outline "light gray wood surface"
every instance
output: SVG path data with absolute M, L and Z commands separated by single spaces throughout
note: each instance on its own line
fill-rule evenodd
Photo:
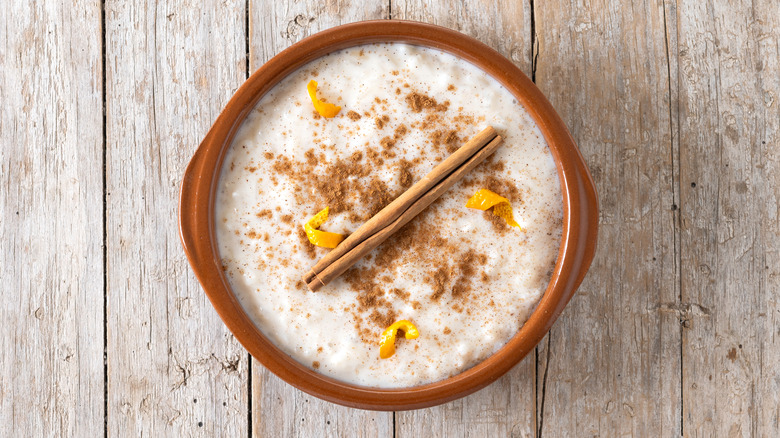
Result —
M 112 436 L 188 436 L 197 433 L 207 436 L 240 436 L 248 432 L 248 356 L 220 320 L 190 270 L 179 241 L 177 223 L 179 183 L 187 162 L 225 103 L 245 78 L 245 1 L 196 2 L 184 1 L 165 3 L 137 0 L 108 2 L 105 11 L 106 41 L 106 180 L 107 312 L 108 398 L 107 433 Z
M 223 0 L 30 2 L 15 0 L 0 10 L 0 250 L 1 293 L 0 420 L 12 436 L 426 436 L 780 436 L 780 347 L 774 337 L 780 329 L 780 5 L 774 0 L 651 1 L 563 0 L 516 2 L 506 0 L 270 1 Z M 415 19 L 454 28 L 494 46 L 536 81 L 567 123 L 592 171 L 601 202 L 599 251 L 586 281 L 538 349 L 496 383 L 471 396 L 437 407 L 412 412 L 378 413 L 343 408 L 306 395 L 273 376 L 246 353 L 220 321 L 188 267 L 177 234 L 178 187 L 185 165 L 224 104 L 249 74 L 282 49 L 319 30 L 359 19 Z
M 664 8 L 655 1 L 635 1 L 629 9 L 618 2 L 595 0 L 586 8 L 578 8 L 576 2 L 561 0 L 536 3 L 535 25 L 539 37 L 535 80 L 566 122 L 592 172 L 600 196 L 599 251 L 586 280 L 551 331 L 539 364 L 542 396 L 538 410 L 540 435 L 564 436 L 575 431 L 584 436 L 674 436 L 680 433 L 680 359 L 681 313 L 674 210 L 675 164 L 672 148 L 673 133 L 671 123 Z
M 776 339 L 780 329 L 780 279 L 780 221 L 778 208 L 780 155 L 780 1 L 747 2 L 679 5 L 677 12 L 677 60 L 672 76 L 677 85 L 679 100 L 672 113 L 679 123 L 679 169 L 680 229 L 683 302 L 689 303 L 692 316 L 682 338 L 684 431 L 691 436 L 780 436 L 780 339 Z
M 103 335 L 104 265 L 103 260 L 103 143 L 100 2 L 76 1 L 44 6 L 42 2 L 18 2 L 0 7 L 0 281 L 0 349 L 0 435 L 37 436 L 84 436 L 103 429 L 104 414 Z

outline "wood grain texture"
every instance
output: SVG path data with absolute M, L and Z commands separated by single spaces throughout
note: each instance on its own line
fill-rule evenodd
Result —
M 308 0 L 294 0 L 282 2 L 254 1 L 250 5 L 249 18 L 250 72 L 254 71 L 274 55 L 298 41 L 317 32 L 343 24 L 358 21 L 389 18 L 388 3 L 384 0 L 328 0 L 324 1 Z
M 0 190 L 0 319 L 3 325 L 0 336 L 0 421 L 4 435 L 10 433 L 19 436 L 86 436 L 103 430 L 103 378 L 102 111 L 100 5 L 98 1 L 18 2 L 0 7 Z
M 400 437 L 505 436 L 519 437 L 534 436 L 535 432 L 536 389 L 535 384 L 535 354 L 531 353 L 506 375 L 490 386 L 468 397 L 433 408 L 396 413 L 396 436 Z M 432 2 L 393 0 L 391 4 L 392 18 L 427 22 L 455 29 L 476 38 L 492 47 L 510 59 L 530 77 L 532 73 L 531 13 L 528 2 L 500 1 L 489 2 L 473 1 L 453 1 Z
M 163 3 L 140 1 L 111 1 L 106 4 L 107 120 L 106 175 L 107 179 L 108 383 L 108 431 L 111 436 L 240 436 L 248 432 L 248 363 L 246 351 L 237 343 L 217 315 L 188 267 L 177 233 L 178 197 L 181 177 L 192 154 L 231 95 L 244 80 L 246 73 L 244 0 L 211 2 L 179 1 Z
M 599 193 L 600 207 L 598 252 L 586 279 L 552 330 L 540 360 L 539 434 L 546 436 L 675 436 L 680 434 L 680 354 L 681 320 L 692 313 L 679 302 L 679 270 L 677 266 L 674 206 L 675 168 L 663 5 L 653 1 L 618 2 L 597 0 L 584 2 L 558 1 L 535 2 L 535 28 L 538 35 L 536 82 L 566 122 L 592 172 Z
M 677 69 L 675 77 L 680 101 L 676 110 L 680 132 L 680 191 L 682 296 L 695 312 L 683 336 L 683 429 L 686 436 L 780 436 L 780 402 L 780 340 L 775 338 L 780 329 L 780 259 L 780 224 L 778 214 L 780 155 L 780 3 L 773 1 L 721 1 L 677 3 Z
M 255 435 L 262 437 L 389 437 L 393 435 L 393 414 L 357 410 L 343 407 L 314 398 L 286 384 L 252 358 L 252 428 Z M 387 3 L 383 1 L 330 1 L 302 0 L 294 2 L 253 2 L 250 6 L 249 22 L 250 72 L 255 70 L 277 53 L 303 38 L 319 31 L 345 23 L 363 20 L 388 18 Z
M 640 0 L 454 1 L 390 0 L 264 1 L 222 0 L 32 2 L 14 0 L 0 9 L 0 270 L 2 280 L 0 348 L 0 436 L 93 436 L 105 429 L 112 436 L 448 436 L 780 436 L 780 344 L 780 161 L 780 3 L 774 0 Z M 179 181 L 190 157 L 221 109 L 248 74 L 280 50 L 317 31 L 351 21 L 392 17 L 437 23 L 470 34 L 500 51 L 536 81 L 568 124 L 594 175 L 601 201 L 599 251 L 586 281 L 538 350 L 493 385 L 471 396 L 436 408 L 394 414 L 359 411 L 320 401 L 290 387 L 253 361 L 222 324 L 187 265 L 176 230 Z M 104 375 L 103 347 L 107 353 L 108 375 Z
M 391 18 L 395 19 L 421 21 L 454 29 L 477 39 L 498 51 L 513 62 L 530 77 L 532 73 L 532 56 L 531 17 L 530 3 L 526 1 L 500 0 L 451 0 L 439 1 L 409 0 L 391 0 Z

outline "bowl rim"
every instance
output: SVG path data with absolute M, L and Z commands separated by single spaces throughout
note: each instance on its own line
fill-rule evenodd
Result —
M 351 23 L 327 29 L 299 41 L 270 59 L 250 76 L 231 98 L 195 152 L 185 171 L 181 185 L 179 205 L 179 232 L 185 253 L 195 274 L 220 317 L 236 338 L 260 363 L 284 381 L 313 396 L 349 407 L 376 410 L 406 410 L 433 406 L 465 396 L 488 385 L 506 373 L 532 350 L 549 330 L 582 281 L 595 255 L 598 227 L 598 197 L 587 166 L 565 124 L 539 89 L 517 66 L 493 49 L 473 38 L 450 29 L 426 23 L 398 20 L 371 20 Z M 521 102 L 540 128 L 553 155 L 561 184 L 563 201 L 563 230 L 558 256 L 551 280 L 536 308 L 521 329 L 499 350 L 475 366 L 452 377 L 425 385 L 407 388 L 376 388 L 359 386 L 331 378 L 305 367 L 270 342 L 253 323 L 231 291 L 219 259 L 214 227 L 214 204 L 216 189 L 224 155 L 243 120 L 263 95 L 285 77 L 307 63 L 328 53 L 350 47 L 377 42 L 397 42 L 436 48 L 471 62 L 497 80 Z

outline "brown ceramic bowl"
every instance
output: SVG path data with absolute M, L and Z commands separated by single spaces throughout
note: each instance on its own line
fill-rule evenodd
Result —
M 352 23 L 320 32 L 293 45 L 270 60 L 253 74 L 233 96 L 195 153 L 185 172 L 180 195 L 180 233 L 185 251 L 195 273 L 223 321 L 249 352 L 268 369 L 291 385 L 320 398 L 351 407 L 379 410 L 403 410 L 427 407 L 465 396 L 486 386 L 507 372 L 535 347 L 548 331 L 583 279 L 594 255 L 597 237 L 598 204 L 595 189 L 587 167 L 565 125 L 543 94 L 514 64 L 481 42 L 452 30 L 432 25 L 414 22 L 386 20 Z M 476 65 L 502 83 L 528 110 L 540 128 L 553 154 L 562 186 L 563 202 L 563 234 L 557 263 L 549 285 L 536 309 L 522 328 L 503 348 L 476 366 L 448 379 L 417 387 L 398 389 L 382 389 L 357 386 L 326 377 L 298 363 L 271 343 L 252 322 L 235 297 L 221 268 L 215 236 L 214 201 L 223 158 L 239 126 L 261 97 L 286 76 L 310 61 L 339 49 L 373 42 L 399 42 L 434 47 L 458 56 Z

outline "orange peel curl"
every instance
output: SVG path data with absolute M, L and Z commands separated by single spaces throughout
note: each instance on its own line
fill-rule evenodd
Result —
M 419 332 L 415 326 L 408 320 L 400 320 L 391 325 L 382 333 L 380 341 L 380 359 L 386 359 L 394 355 L 395 351 L 395 340 L 398 331 L 402 330 L 406 339 L 415 339 L 419 336 Z
M 326 207 L 310 219 L 304 225 L 304 230 L 310 243 L 311 243 L 317 246 L 328 248 L 335 248 L 344 238 L 343 234 L 321 231 L 317 229 L 328 219 L 329 207 Z
M 317 98 L 317 93 L 318 84 L 315 80 L 311 80 L 307 86 L 308 93 L 311 99 L 315 109 L 320 115 L 326 118 L 332 118 L 336 116 L 340 111 L 342 107 L 330 103 L 324 102 Z
M 510 203 L 507 198 L 501 196 L 487 189 L 480 189 L 466 202 L 466 207 L 485 211 L 493 207 L 493 213 L 503 219 L 508 225 L 522 229 L 518 223 L 514 220 Z

